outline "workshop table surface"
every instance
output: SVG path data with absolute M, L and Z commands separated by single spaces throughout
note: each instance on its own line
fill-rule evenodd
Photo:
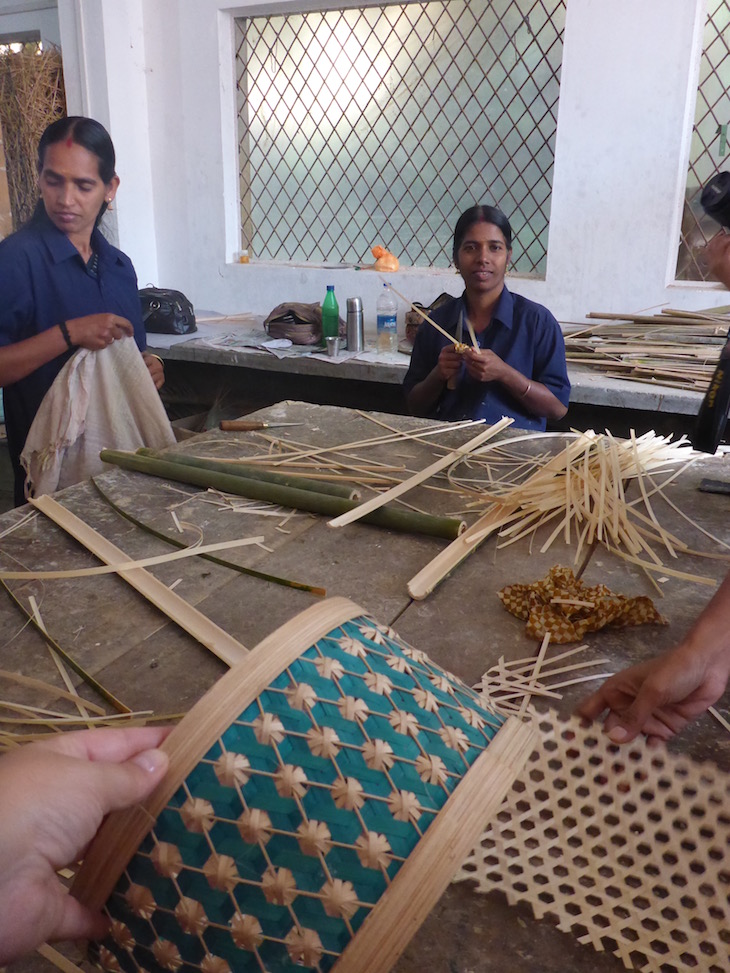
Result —
M 157 530 L 192 544 L 263 534 L 263 546 L 238 547 L 220 555 L 236 563 L 327 589 L 327 595 L 344 595 L 471 685 L 501 656 L 508 660 L 535 655 L 538 647 L 524 635 L 524 623 L 504 611 L 496 594 L 505 584 L 537 581 L 555 564 L 573 565 L 576 548 L 558 537 L 546 552 L 528 538 L 503 548 L 494 536 L 482 545 L 423 602 L 410 599 L 406 583 L 447 544 L 441 539 L 400 533 L 361 523 L 332 530 L 324 517 L 300 513 L 271 517 L 253 513 L 244 500 L 232 504 L 197 488 L 115 468 L 96 479 L 111 501 Z M 225 665 L 166 618 L 115 574 L 83 578 L 7 582 L 24 605 L 34 594 L 47 630 L 75 659 L 130 708 L 171 715 L 185 713 L 225 671 Z M 509 907 L 501 894 L 477 895 L 467 882 L 449 888 L 394 968 L 400 973 L 426 970 L 453 973 L 519 973 L 624 970 L 621 960 L 581 945 L 546 921 L 536 921 L 527 906 Z M 195 557 L 149 569 L 177 593 L 249 648 L 319 599 L 307 592 L 269 583 Z M 677 643 L 715 589 L 666 574 L 660 584 L 662 599 L 641 570 L 599 546 L 587 551 L 578 565 L 587 584 L 602 582 L 619 594 L 652 596 L 669 625 L 608 630 L 586 638 L 585 659 L 609 659 L 601 671 L 615 671 Z M 382 424 L 402 432 L 437 426 L 424 420 L 285 401 L 253 415 L 258 419 L 302 423 L 296 426 L 245 433 L 206 432 L 170 448 L 174 451 L 223 458 L 245 457 L 280 438 L 318 448 L 364 442 L 387 433 Z M 666 490 L 677 510 L 656 496 L 652 502 L 662 524 L 695 551 L 718 551 L 718 544 L 681 516 L 681 511 L 722 542 L 730 543 L 729 496 L 697 492 L 701 478 L 729 479 L 725 457 L 706 457 L 689 466 Z M 20 508 L 1 517 L 3 569 L 85 568 L 99 562 L 43 515 Z M 88 482 L 59 492 L 57 499 L 134 559 L 166 553 L 170 546 L 123 519 Z M 354 445 L 343 452 L 342 464 L 397 467 L 396 476 L 421 469 L 482 430 L 479 426 L 376 446 Z M 6 597 L 0 601 L 0 616 L 5 634 L 0 666 L 60 686 L 57 671 L 42 640 Z M 671 744 L 674 749 L 730 767 L 730 735 L 709 716 L 703 716 Z M 466 502 L 432 484 L 419 487 L 407 500 L 440 514 L 465 510 Z M 727 568 L 725 560 L 678 555 L 670 567 L 720 581 Z M 27 688 L 3 684 L 3 699 L 62 708 L 58 700 L 31 698 Z M 556 707 L 565 716 L 592 684 L 568 688 Z M 524 448 L 560 450 L 566 440 L 548 433 Z M 36 956 L 13 965 L 13 971 L 47 971 L 48 961 Z M 85 685 L 79 692 L 98 701 Z M 724 712 L 727 696 L 716 705 Z

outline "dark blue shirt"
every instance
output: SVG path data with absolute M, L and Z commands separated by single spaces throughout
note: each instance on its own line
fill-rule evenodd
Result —
M 558 322 L 545 307 L 514 294 L 504 287 L 494 310 L 491 323 L 477 338 L 480 348 L 491 350 L 509 365 L 530 379 L 543 383 L 567 408 L 570 392 L 563 336 Z M 506 416 L 513 417 L 515 427 L 544 431 L 547 419 L 533 414 L 498 382 L 479 382 L 469 376 L 463 363 L 454 390 L 444 389 L 428 416 L 440 420 L 484 419 L 491 424 Z M 406 396 L 414 386 L 425 379 L 436 365 L 442 348 L 449 343 L 447 338 L 424 321 L 417 331 L 409 368 L 404 381 Z M 443 305 L 428 316 L 465 344 L 472 344 L 463 317 L 464 295 Z
M 44 215 L 0 243 L 0 346 L 7 346 L 31 337 L 71 319 L 97 313 L 112 313 L 125 317 L 133 324 L 136 343 L 141 351 L 147 346 L 135 271 L 128 257 L 109 243 L 97 229 L 92 234 L 91 245 L 98 257 L 96 277 L 90 272 L 78 251 L 65 234 L 59 230 Z M 69 351 L 45 364 L 23 379 L 4 388 L 3 397 L 9 450 L 16 472 L 16 485 L 20 473 L 19 456 L 41 401 L 70 355 Z

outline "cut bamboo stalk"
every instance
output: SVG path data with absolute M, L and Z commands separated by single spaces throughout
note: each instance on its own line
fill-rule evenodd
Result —
M 119 576 L 164 613 L 168 618 L 195 638 L 223 661 L 230 666 L 241 660 L 247 653 L 246 647 L 169 589 L 145 570 L 137 568 L 132 570 L 119 570 Z M 83 521 L 49 496 L 44 496 L 29 501 L 32 505 L 68 533 L 106 564 L 128 564 L 128 557 L 118 548 Z
M 213 472 L 119 451 L 103 450 L 100 455 L 103 461 L 113 463 L 123 468 L 181 482 L 189 483 L 208 488 L 214 487 L 225 492 L 330 516 L 340 514 L 358 507 L 357 503 L 343 498 L 283 487 L 275 484 L 245 479 L 241 477 Z M 451 539 L 456 538 L 465 526 L 463 521 L 447 517 L 439 517 L 402 510 L 380 509 L 368 515 L 366 522 L 390 529 Z
M 409 594 L 414 600 L 423 600 L 433 591 L 436 586 L 470 554 L 477 548 L 478 544 L 499 528 L 515 513 L 516 507 L 504 507 L 497 504 L 433 559 L 410 580 L 407 586 Z M 479 542 L 474 542 L 473 537 L 479 537 Z
M 359 492 L 353 488 L 319 480 L 315 481 L 299 476 L 285 474 L 259 468 L 239 460 L 225 460 L 174 453 L 143 447 L 137 450 L 137 454 L 204 469 L 213 470 L 250 479 L 256 479 L 294 488 L 356 500 L 360 499 Z
M 423 470 L 384 493 L 358 506 L 349 512 L 336 518 L 328 523 L 329 527 L 342 527 L 375 511 L 386 504 L 391 500 L 395 499 L 459 460 L 473 451 L 513 423 L 513 419 L 504 416 L 500 421 L 452 452 L 434 462 Z

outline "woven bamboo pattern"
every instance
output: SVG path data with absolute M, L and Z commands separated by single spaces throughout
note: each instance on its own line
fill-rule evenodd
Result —
M 525 634 L 531 639 L 542 640 L 549 632 L 551 643 L 562 644 L 581 641 L 587 633 L 596 632 L 607 626 L 620 627 L 648 624 L 667 625 L 666 621 L 656 609 L 651 599 L 646 596 L 630 597 L 614 593 L 605 585 L 588 586 L 575 576 L 571 568 L 557 565 L 552 567 L 544 578 L 532 583 L 509 585 L 497 592 L 506 610 L 518 618 L 526 620 Z
M 458 880 L 475 880 L 480 892 L 502 890 L 510 903 L 529 902 L 537 918 L 550 917 L 562 929 L 598 951 L 609 951 L 620 957 L 626 968 L 656 973 L 677 973 L 688 970 L 718 973 L 729 970 L 730 917 L 728 851 L 730 840 L 730 779 L 711 764 L 703 764 L 635 742 L 621 748 L 614 745 L 594 727 L 582 728 L 578 720 L 561 721 L 554 715 L 540 716 L 540 743 L 501 810 L 459 873 Z
M 230 970 L 285 973 L 306 966 L 323 972 L 332 968 L 473 763 L 482 755 L 504 722 L 473 691 L 399 639 L 392 630 L 361 614 L 333 628 L 296 658 L 228 726 L 173 795 L 123 873 L 107 904 L 112 933 L 99 949 L 99 960 L 106 970 L 226 973 Z

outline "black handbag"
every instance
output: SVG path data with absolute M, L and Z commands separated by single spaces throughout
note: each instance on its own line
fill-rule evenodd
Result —
M 193 305 L 180 291 L 168 289 L 150 287 L 139 290 L 139 294 L 145 331 L 151 333 L 179 335 L 190 334 L 197 330 Z

